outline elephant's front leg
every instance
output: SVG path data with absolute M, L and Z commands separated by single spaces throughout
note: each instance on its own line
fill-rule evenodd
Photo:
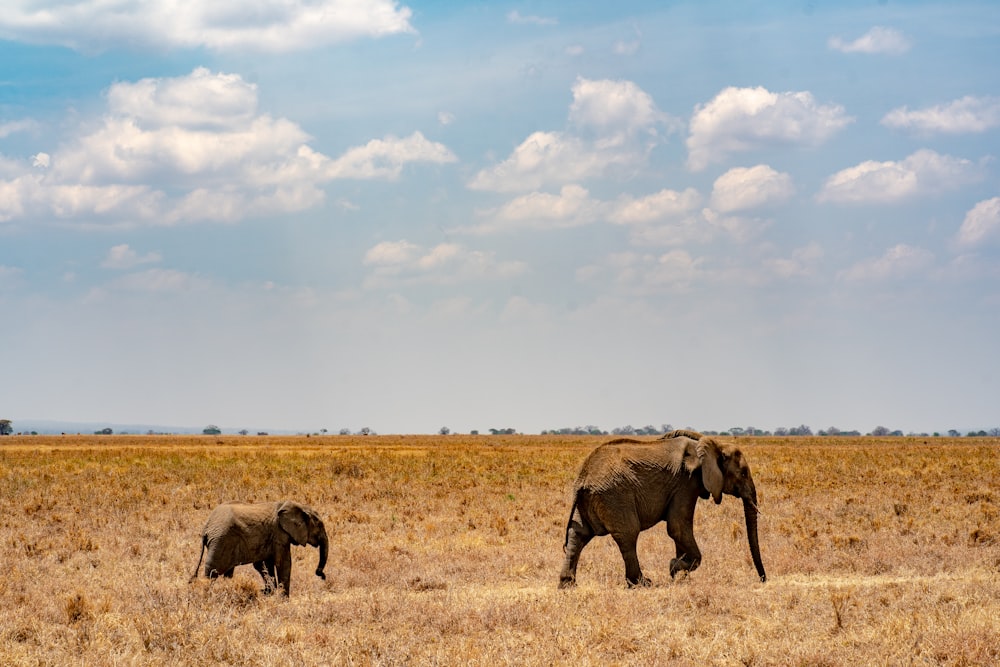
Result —
M 681 521 L 667 522 L 667 534 L 674 540 L 676 549 L 676 557 L 670 561 L 670 574 L 672 579 L 679 572 L 692 572 L 700 565 L 701 554 L 694 537 L 693 528 L 691 521 L 685 522 Z
M 264 583 L 264 594 L 270 594 L 274 592 L 276 579 L 275 576 L 275 563 L 273 558 L 254 562 L 254 567 L 258 572 L 262 578 Z
M 647 586 L 651 585 L 651 581 L 642 574 L 637 554 L 636 548 L 638 536 L 638 531 L 634 532 L 629 531 L 625 533 L 612 533 L 612 536 L 618 546 L 624 561 L 626 572 L 626 581 L 630 587 L 643 586 Z
M 568 588 L 576 585 L 576 570 L 582 550 L 593 539 L 593 533 L 579 522 L 572 520 L 567 530 L 566 543 L 564 549 L 565 557 L 560 576 L 559 588 Z
M 279 587 L 279 593 L 286 596 L 290 594 L 290 583 L 291 565 L 290 546 L 286 545 L 276 549 L 276 553 L 273 562 L 272 571 L 276 577 L 277 584 Z

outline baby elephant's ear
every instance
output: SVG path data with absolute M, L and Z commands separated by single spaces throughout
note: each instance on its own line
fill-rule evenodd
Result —
M 716 504 L 720 504 L 723 487 L 723 474 L 718 463 L 720 453 L 717 442 L 709 437 L 704 437 L 699 440 L 696 448 L 702 471 L 702 480 L 706 489 L 713 497 Z
M 298 504 L 290 502 L 285 502 L 278 508 L 278 524 L 280 528 L 290 536 L 293 544 L 300 545 L 305 545 L 308 540 L 307 518 L 304 511 Z

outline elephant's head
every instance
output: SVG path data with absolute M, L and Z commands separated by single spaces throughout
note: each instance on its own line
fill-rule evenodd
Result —
M 749 544 L 753 561 L 761 581 L 767 581 L 759 550 L 757 523 L 758 507 L 757 494 L 747 461 L 740 450 L 733 444 L 721 444 L 709 437 L 703 437 L 697 442 L 696 451 L 702 473 L 702 479 L 706 492 L 719 504 L 723 493 L 741 498 L 743 504 Z
M 288 500 L 280 505 L 277 512 L 278 527 L 288 535 L 292 544 L 314 546 L 320 549 L 319 561 L 315 574 L 325 580 L 324 569 L 327 561 L 328 553 L 328 537 L 323 523 L 316 512 L 310 508 Z

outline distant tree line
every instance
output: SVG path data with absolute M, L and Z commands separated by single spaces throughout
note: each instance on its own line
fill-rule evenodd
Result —
M 630 425 L 604 430 L 594 425 L 566 427 L 540 431 L 542 435 L 647 436 L 661 435 L 675 429 L 670 423 L 659 426 L 649 425 L 637 428 Z M 815 434 L 808 425 L 802 424 L 798 426 L 776 428 L 772 430 L 766 430 L 751 426 L 741 427 L 735 426 L 723 431 L 685 428 L 689 430 L 699 430 L 706 435 L 739 436 L 810 436 Z M 956 429 L 950 429 L 945 433 L 935 432 L 931 434 L 911 432 L 905 433 L 898 429 L 893 430 L 881 425 L 864 434 L 857 430 L 847 430 L 832 426 L 814 432 L 818 436 L 908 436 L 939 437 L 943 435 L 950 437 L 962 437 L 962 433 Z M 1000 437 L 1000 426 L 988 429 L 971 430 L 965 433 L 965 437 Z M 366 426 L 356 431 L 344 427 L 338 431 L 338 435 L 377 435 L 374 430 Z M 0 419 L 0 437 L 14 434 L 13 422 L 9 419 Z M 520 433 L 514 428 L 488 428 L 490 435 L 512 435 Z M 206 435 L 219 435 L 223 430 L 211 423 L 201 431 Z M 113 428 L 107 427 L 94 432 L 95 435 L 110 435 L 114 433 Z M 449 435 L 453 431 L 445 425 L 438 431 L 438 435 Z M 329 432 L 323 427 L 315 435 L 325 435 Z M 236 431 L 241 435 L 250 435 L 247 429 Z M 266 431 L 260 431 L 256 434 L 262 436 L 268 435 Z M 472 430 L 471 435 L 479 435 L 479 430 Z M 149 430 L 147 435 L 157 435 L 153 430 Z M 31 435 L 38 435 L 32 430 Z
M 614 428 L 608 431 L 592 425 L 543 430 L 541 435 L 597 435 L 650 436 L 661 435 L 675 428 L 669 424 L 663 424 L 660 428 L 650 425 L 636 429 L 630 425 Z M 685 427 L 689 430 L 697 430 L 706 435 L 738 436 L 811 436 L 815 433 L 808 425 L 803 424 L 798 426 L 776 428 L 772 430 L 766 430 L 751 426 L 743 427 L 734 427 L 724 430 L 708 430 Z M 904 432 L 898 429 L 892 430 L 884 426 L 878 426 L 866 435 L 857 430 L 847 430 L 832 426 L 815 432 L 816 436 L 908 436 L 941 437 L 941 432 L 928 433 Z M 964 435 L 968 437 L 1000 437 L 1000 427 L 987 430 L 969 431 Z M 959 437 L 964 434 L 952 428 L 945 434 L 950 437 Z
M 542 430 L 541 435 L 598 435 L 647 436 L 660 435 L 674 429 L 670 424 L 664 424 L 659 427 L 651 425 L 636 428 L 630 425 L 613 428 L 610 432 L 593 425 L 558 428 L 560 429 Z
M 354 433 L 348 428 L 343 428 L 339 430 L 338 434 L 341 435 L 364 435 L 362 436 L 376 435 L 375 431 L 368 427 L 364 427 Z

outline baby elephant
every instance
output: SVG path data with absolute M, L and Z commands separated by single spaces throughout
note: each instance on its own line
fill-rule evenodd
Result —
M 290 501 L 249 504 L 230 502 L 218 506 L 209 515 L 202 532 L 202 546 L 198 564 L 191 579 L 196 579 L 207 548 L 204 571 L 206 577 L 214 578 L 220 575 L 231 579 L 235 566 L 252 563 L 264 580 L 264 593 L 271 593 L 277 585 L 281 594 L 288 595 L 290 591 L 291 559 L 290 545 L 316 546 L 320 548 L 319 562 L 315 574 L 325 580 L 324 569 L 328 554 L 328 538 L 323 522 L 312 508 Z

